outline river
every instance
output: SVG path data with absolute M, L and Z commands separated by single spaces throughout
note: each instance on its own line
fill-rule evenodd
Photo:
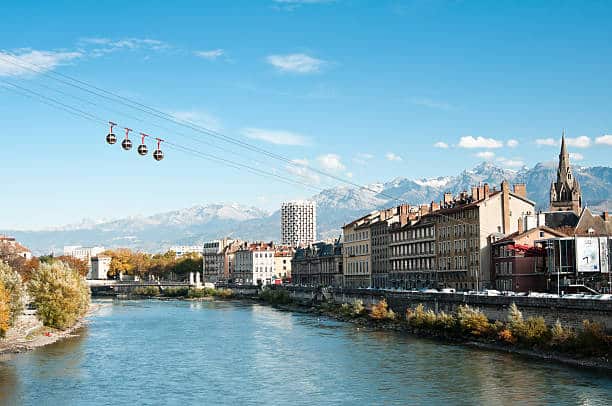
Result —
M 280 311 L 266 306 L 237 302 L 193 302 L 144 300 L 140 301 L 99 301 L 103 306 L 77 336 L 28 353 L 13 355 L 0 360 L 0 404 L 13 405 L 238 405 L 255 404 L 276 405 L 465 404 L 540 404 L 607 405 L 612 404 L 612 376 L 499 353 L 479 350 L 409 337 L 398 333 L 369 331 L 353 325 L 305 314 Z

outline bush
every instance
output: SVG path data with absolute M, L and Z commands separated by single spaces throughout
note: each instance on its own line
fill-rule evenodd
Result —
M 442 311 L 436 315 L 435 323 L 434 325 L 437 330 L 447 332 L 451 332 L 455 330 L 457 325 L 457 321 L 455 317 Z
M 0 337 L 4 337 L 10 326 L 11 313 L 10 304 L 10 296 L 4 287 L 3 283 L 0 280 Z
M 144 287 L 139 287 L 135 288 L 132 292 L 134 295 L 145 296 L 157 296 L 160 294 L 160 290 L 158 286 L 142 286 Z
M 479 310 L 466 305 L 458 306 L 457 315 L 458 323 L 464 333 L 479 337 L 488 335 L 491 331 L 491 327 L 486 315 Z
M 516 338 L 513 336 L 512 332 L 508 329 L 502 329 L 498 334 L 498 339 L 503 342 L 509 344 L 513 344 L 516 342 Z
M 543 317 L 535 317 L 533 318 L 528 318 L 524 323 L 524 328 L 520 333 L 522 334 L 518 336 L 519 341 L 522 341 L 530 345 L 541 345 L 549 342 L 550 338 L 550 332 Z
M 352 312 L 354 316 L 360 316 L 364 314 L 366 310 L 363 304 L 363 300 L 358 299 L 356 300 L 355 300 L 352 306 Z
M 395 313 L 387 307 L 388 305 L 385 299 L 381 299 L 376 305 L 372 306 L 370 317 L 376 320 L 391 320 L 395 319 Z
M 169 297 L 185 297 L 189 294 L 189 289 L 185 287 L 169 287 L 162 290 L 162 296 Z
M 612 343 L 612 337 L 605 334 L 603 328 L 600 324 L 586 320 L 583 320 L 583 328 L 577 334 L 575 338 L 575 344 L 578 350 L 586 355 L 598 355 L 608 353 L 610 352 L 610 346 Z
M 283 289 L 276 289 L 264 288 L 259 294 L 259 298 L 264 301 L 271 304 L 288 304 L 292 302 L 289 292 Z
M 20 275 L 7 264 L 0 261 L 0 282 L 3 286 L 8 299 L 8 304 L 10 311 L 9 326 L 13 325 L 18 316 L 22 314 L 24 307 L 25 290 Z
M 410 326 L 414 328 L 423 329 L 430 329 L 434 327 L 436 320 L 436 316 L 434 312 L 430 310 L 425 311 L 423 304 L 419 304 L 412 312 L 409 308 L 407 311 L 407 319 Z
M 60 329 L 64 329 L 73 325 L 81 317 L 85 315 L 89 307 L 90 299 L 90 291 L 83 277 L 62 262 L 41 263 L 38 269 L 33 272 L 28 286 L 29 292 L 37 309 L 37 313 L 44 325 Z
M 230 289 L 217 289 L 214 294 L 215 294 L 215 296 L 225 299 L 227 299 L 233 297 L 233 291 Z

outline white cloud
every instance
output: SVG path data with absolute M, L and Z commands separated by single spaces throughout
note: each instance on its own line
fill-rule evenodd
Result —
M 174 111 L 169 114 L 176 119 L 182 121 L 186 121 L 194 123 L 215 131 L 220 131 L 222 127 L 220 120 L 216 117 L 204 111 L 198 110 L 191 110 L 187 111 Z
M 506 144 L 508 147 L 513 148 L 517 147 L 519 143 L 518 141 L 514 139 L 511 139 L 507 141 Z
M 570 159 L 571 159 L 575 161 L 580 161 L 584 159 L 584 156 L 580 153 L 569 153 Z
M 358 163 L 356 164 L 364 165 L 370 160 L 374 158 L 373 154 L 367 153 L 357 153 L 353 159 L 353 162 Z
M 448 103 L 442 101 L 438 101 L 427 98 L 413 98 L 408 101 L 415 105 L 421 106 L 434 109 L 445 110 L 449 110 L 453 107 Z
M 23 49 L 12 53 L 0 51 L 0 76 L 31 76 L 52 70 L 58 66 L 83 56 L 81 52 L 67 52 L 45 51 L 27 49 Z
M 273 144 L 280 145 L 302 146 L 308 144 L 308 138 L 302 135 L 293 132 L 281 130 L 273 130 L 257 128 L 246 128 L 242 130 L 242 134 L 248 138 L 260 140 Z
M 478 152 L 476 155 L 477 157 L 482 158 L 488 160 L 492 159 L 495 155 L 495 153 L 491 151 L 481 151 L 483 152 Z
M 387 160 L 392 161 L 402 161 L 402 158 L 394 153 L 392 152 L 390 152 L 385 155 L 385 156 Z
M 225 51 L 222 49 L 213 49 L 215 50 L 202 51 L 198 51 L 194 52 L 195 55 L 209 60 L 215 60 L 225 54 Z
M 269 55 L 266 59 L 267 62 L 275 67 L 279 70 L 285 72 L 289 72 L 303 74 L 319 72 L 325 63 L 325 61 L 310 56 L 305 54 L 288 54 L 286 55 Z
M 134 38 L 112 39 L 106 38 L 95 37 L 91 38 L 83 38 L 78 42 L 83 45 L 92 45 L 100 47 L 93 50 L 102 53 L 107 53 L 122 49 L 127 49 L 131 50 L 140 49 L 148 49 L 157 51 L 169 48 L 169 45 L 165 42 L 159 40 L 146 38 Z
M 558 145 L 558 141 L 552 138 L 545 138 L 543 139 L 536 139 L 535 142 L 537 145 L 554 146 Z
M 591 143 L 591 139 L 589 137 L 585 136 L 578 136 L 580 137 L 572 138 L 566 138 L 566 141 L 567 145 L 579 148 L 585 148 L 589 147 Z
M 596 138 L 595 140 L 595 144 L 608 145 L 612 146 L 612 135 L 603 135 L 601 136 Z
M 293 163 L 286 166 L 287 171 L 293 175 L 299 178 L 303 181 L 309 183 L 320 184 L 320 178 L 317 173 L 312 172 L 308 167 L 310 162 L 306 159 L 294 159 L 290 162 Z
M 331 153 L 329 154 L 322 155 L 317 158 L 317 160 L 322 167 L 327 170 L 336 171 L 344 170 L 345 168 L 344 164 L 342 164 L 340 156 L 336 154 Z
M 450 147 L 449 146 L 447 143 L 440 141 L 438 142 L 436 142 L 433 146 L 436 148 L 446 149 Z
M 479 136 L 480 137 L 465 136 L 461 138 L 458 146 L 462 148 L 499 148 L 503 147 L 503 142 L 496 140 L 492 138 L 487 138 Z
M 514 168 L 518 167 L 522 167 L 525 165 L 524 161 L 523 161 L 519 159 L 509 159 L 502 157 L 500 157 L 496 160 L 499 162 L 504 166 Z
M 347 172 L 346 175 L 347 178 L 352 179 L 353 177 L 353 173 L 351 172 Z

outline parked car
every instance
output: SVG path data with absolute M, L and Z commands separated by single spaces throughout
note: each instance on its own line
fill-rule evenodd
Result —
M 456 293 L 456 290 L 453 288 L 444 288 L 439 292 L 444 293 Z

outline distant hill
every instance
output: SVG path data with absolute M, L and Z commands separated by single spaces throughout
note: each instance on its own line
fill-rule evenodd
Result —
M 271 214 L 260 209 L 236 204 L 211 204 L 162 213 L 146 217 L 132 217 L 109 221 L 86 221 L 73 225 L 38 231 L 24 231 L 4 230 L 0 232 L 14 236 L 37 253 L 60 252 L 64 245 L 78 244 L 87 245 L 103 245 L 109 247 L 127 247 L 149 251 L 160 251 L 176 244 L 194 244 L 218 237 L 229 235 L 245 239 L 279 240 L 280 216 L 278 211 Z M 525 167 L 518 171 L 505 169 L 487 162 L 453 176 L 419 179 L 397 178 L 385 183 L 375 183 L 361 188 L 342 186 L 327 189 L 311 198 L 317 202 L 319 238 L 338 237 L 342 225 L 372 210 L 398 204 L 390 196 L 412 204 L 427 203 L 440 200 L 445 191 L 457 193 L 481 182 L 498 187 L 504 178 L 511 183 L 526 183 L 529 198 L 536 202 L 537 208 L 546 209 L 548 205 L 550 183 L 556 176 L 556 163 L 539 163 L 532 168 Z M 575 175 L 582 187 L 583 200 L 588 206 L 598 210 L 612 209 L 612 167 L 580 167 L 574 166 Z

